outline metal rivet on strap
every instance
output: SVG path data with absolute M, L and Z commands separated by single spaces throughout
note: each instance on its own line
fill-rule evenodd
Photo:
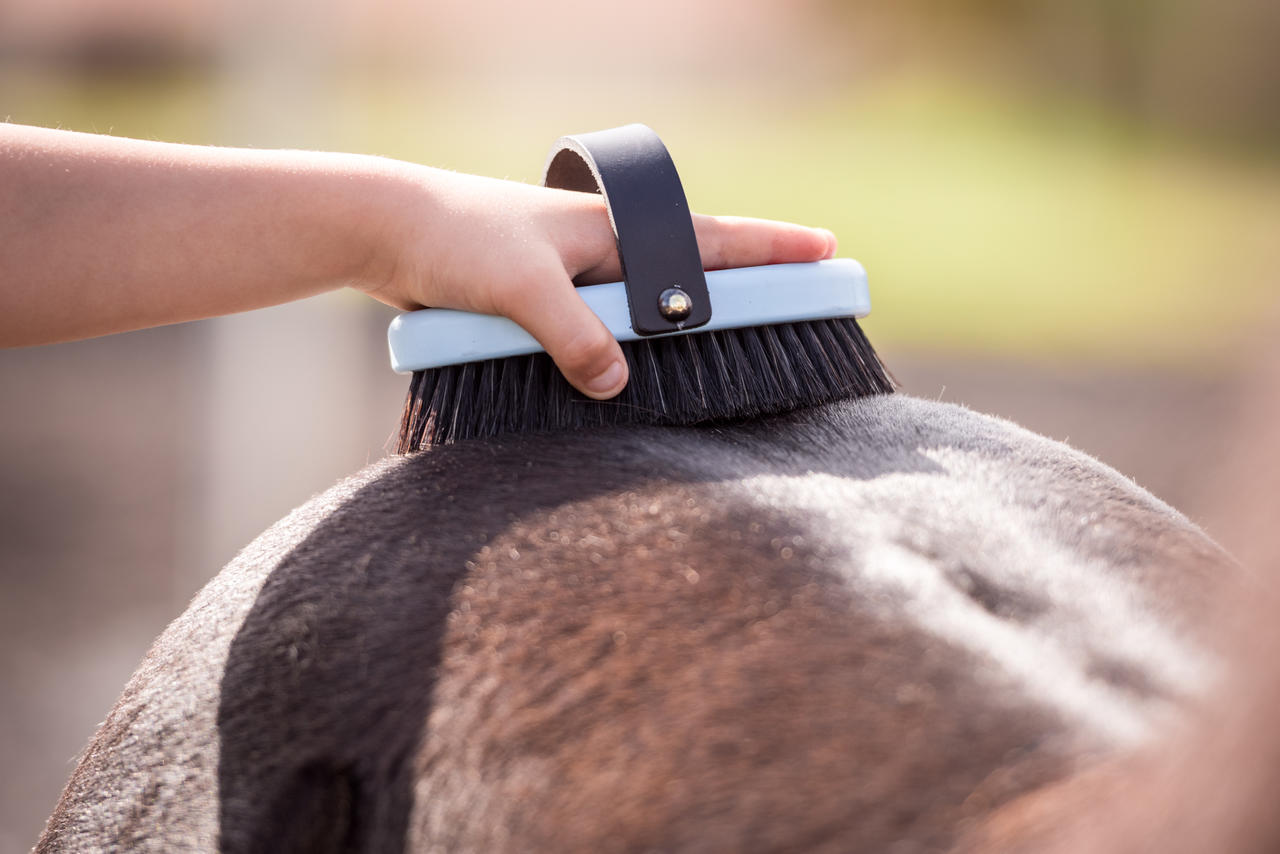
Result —
M 678 322 L 689 317 L 693 309 L 693 300 L 684 290 L 678 287 L 666 288 L 659 296 L 658 307 L 661 314 L 667 321 Z

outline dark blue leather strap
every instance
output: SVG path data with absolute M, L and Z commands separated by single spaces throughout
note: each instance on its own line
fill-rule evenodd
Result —
M 607 130 L 563 137 L 552 147 L 542 183 L 548 187 L 603 194 L 613 227 L 626 286 L 633 329 L 643 336 L 702 326 L 710 320 L 712 309 L 687 201 L 672 159 L 656 133 L 640 123 Z M 682 310 L 672 311 L 672 294 L 679 310 L 688 307 L 688 315 L 681 318 Z M 674 289 L 682 290 L 692 303 L 688 306 Z

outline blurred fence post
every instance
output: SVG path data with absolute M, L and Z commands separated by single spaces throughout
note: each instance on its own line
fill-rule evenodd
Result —
M 209 321 L 202 371 L 204 437 L 192 473 L 197 493 L 192 504 L 191 550 L 174 582 L 182 598 L 200 586 L 260 531 L 312 495 L 379 454 L 381 438 L 371 443 L 365 389 L 374 362 L 386 361 L 364 305 L 348 295 L 332 293 L 297 303 Z M 329 4 L 292 1 L 271 4 L 229 3 L 222 35 L 221 142 L 259 147 L 325 148 L 325 94 L 334 72 L 334 38 L 328 37 L 333 7 Z

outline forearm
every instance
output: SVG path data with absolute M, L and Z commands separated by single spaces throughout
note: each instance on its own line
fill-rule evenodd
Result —
M 358 155 L 240 150 L 167 144 L 0 124 L 0 346 L 16 346 L 53 342 L 264 307 L 350 284 L 375 288 L 383 264 L 381 233 L 389 225 L 392 191 L 408 183 L 400 177 L 410 166 Z
M 572 384 L 592 397 L 610 398 L 626 383 L 626 366 L 617 342 L 574 290 L 573 282 L 609 281 L 622 275 L 614 236 L 602 197 L 455 173 L 380 158 L 356 155 L 205 148 L 72 133 L 0 123 L 0 347 L 47 343 L 266 307 L 349 284 L 397 308 L 439 307 L 500 314 L 523 326 L 543 345 Z M 832 256 L 836 240 L 829 232 L 762 220 L 694 216 L 693 223 L 705 266 L 724 267 L 810 261 Z

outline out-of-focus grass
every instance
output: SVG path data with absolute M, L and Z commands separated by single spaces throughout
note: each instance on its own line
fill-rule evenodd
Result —
M 621 98 L 615 88 L 563 97 L 551 81 L 528 82 L 518 91 L 462 83 L 433 89 L 364 81 L 317 89 L 310 106 L 266 104 L 280 116 L 272 142 L 277 142 L 295 110 L 305 131 L 294 144 L 374 152 L 457 169 L 536 181 L 545 149 L 558 134 L 642 119 L 660 130 L 677 159 L 692 205 L 700 211 L 772 217 L 825 225 L 840 235 L 843 254 L 859 257 L 871 271 L 875 312 L 867 326 L 877 342 L 940 349 L 986 350 L 1013 356 L 1090 362 L 1212 364 L 1248 329 L 1274 294 L 1280 255 L 1280 172 L 1276 164 L 1205 153 L 1158 135 L 1142 134 L 1077 105 L 1046 102 L 924 78 L 851 93 L 830 92 L 800 100 L 774 93 L 650 90 Z M 198 78 L 142 85 L 106 80 L 43 89 L 37 98 L 6 97 L 12 120 L 156 138 L 203 142 L 254 142 L 252 125 L 237 116 L 244 99 L 220 97 L 216 83 Z
M 701 148 L 682 160 L 693 197 L 712 200 L 717 210 L 740 210 L 828 225 L 841 237 L 842 253 L 861 258 L 871 273 L 875 311 L 867 326 L 878 341 L 889 339 L 938 348 L 979 348 L 1040 357 L 1135 363 L 1213 361 L 1249 324 L 1274 292 L 1280 251 L 1280 172 L 1179 151 L 1160 139 L 1142 139 L 1083 115 L 1057 116 L 1028 104 L 974 97 L 928 85 L 892 90 L 763 123 L 753 134 L 716 153 Z M 776 169 L 774 180 L 756 183 L 754 176 Z

